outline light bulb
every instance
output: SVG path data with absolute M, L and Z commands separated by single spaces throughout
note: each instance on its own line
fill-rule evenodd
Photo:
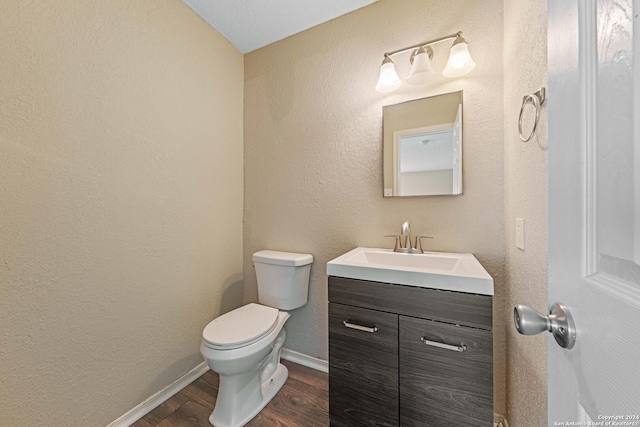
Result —
M 429 49 L 432 52 L 428 52 L 424 47 L 421 47 L 414 52 L 414 56 L 412 58 L 413 63 L 410 75 L 406 82 L 413 84 L 420 84 L 428 82 L 434 71 L 431 64 L 430 58 L 433 54 L 433 50 Z
M 470 72 L 475 68 L 476 64 L 471 57 L 468 50 L 468 43 L 460 36 L 458 36 L 452 45 L 448 62 L 442 74 L 447 77 L 456 77 L 464 75 Z
M 377 84 L 375 88 L 377 92 L 390 92 L 400 87 L 402 83 L 396 72 L 395 67 L 393 61 L 389 57 L 385 57 L 382 64 L 380 68 L 380 73 L 379 78 Z

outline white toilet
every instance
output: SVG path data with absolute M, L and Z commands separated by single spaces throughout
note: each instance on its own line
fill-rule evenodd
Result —
M 214 427 L 238 427 L 246 424 L 259 413 L 281 388 L 288 376 L 288 369 L 280 363 L 280 352 L 286 336 L 284 325 L 289 316 L 286 310 L 296 309 L 307 303 L 310 271 L 313 255 L 265 250 L 254 253 L 253 259 L 255 267 L 260 304 L 250 303 L 216 318 L 205 327 L 200 351 L 211 369 L 219 374 L 219 389 L 214 410 L 208 420 Z

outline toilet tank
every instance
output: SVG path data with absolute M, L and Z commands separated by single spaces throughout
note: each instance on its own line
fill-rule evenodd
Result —
M 310 271 L 313 255 L 265 250 L 254 253 L 252 258 L 255 266 L 260 303 L 265 305 L 283 310 L 292 310 L 307 304 Z

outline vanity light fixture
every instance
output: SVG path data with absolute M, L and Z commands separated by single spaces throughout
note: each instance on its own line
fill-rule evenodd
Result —
M 458 77 L 466 74 L 473 70 L 476 65 L 469 53 L 467 41 L 462 37 L 462 31 L 456 33 L 393 51 L 384 53 L 384 59 L 380 69 L 380 73 L 376 89 L 379 92 L 389 92 L 398 88 L 402 83 L 395 69 L 391 56 L 408 51 L 413 50 L 410 60 L 412 64 L 411 72 L 407 80 L 411 84 L 421 84 L 427 82 L 434 71 L 431 64 L 435 51 L 430 45 L 451 39 L 455 39 L 450 50 L 450 55 L 447 63 L 443 71 L 443 75 L 447 77 Z

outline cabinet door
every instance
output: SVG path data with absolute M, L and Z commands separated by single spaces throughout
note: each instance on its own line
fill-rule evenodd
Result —
M 375 426 L 398 426 L 398 315 L 333 303 L 329 303 L 329 407 L 331 426 L 336 427 Z M 360 326 L 365 330 L 356 329 Z
M 492 332 L 468 327 L 400 316 L 400 422 L 403 427 L 416 426 L 493 426 L 493 385 Z M 446 348 L 438 347 L 437 344 L 445 344 Z M 464 346 L 464 351 L 455 350 Z

